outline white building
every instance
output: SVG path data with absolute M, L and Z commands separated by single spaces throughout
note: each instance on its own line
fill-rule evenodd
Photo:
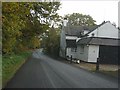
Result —
M 69 57 L 70 59 L 71 55 L 73 59 L 77 59 L 77 46 L 76 41 L 78 40 L 84 35 L 90 31 L 94 29 L 92 28 L 96 28 L 96 26 L 91 27 L 90 26 L 88 30 L 88 27 L 84 26 L 73 26 L 66 22 L 69 22 L 66 20 L 63 21 L 63 26 L 61 31 L 60 44 L 60 56 L 64 58 L 68 58 Z
M 77 59 L 82 60 L 80 61 L 91 62 L 95 63 L 97 62 L 97 58 L 100 58 L 101 63 L 117 63 L 118 61 L 118 51 L 117 51 L 119 46 L 120 46 L 118 43 L 120 41 L 119 36 L 119 29 L 117 28 L 108 21 L 106 22 L 104 22 L 95 29 L 89 32 L 84 36 L 86 37 L 83 37 L 79 40 L 77 42 Z
M 80 27 L 75 26 L 77 27 L 73 26 L 67 24 L 67 26 L 63 26 L 62 30 L 61 30 L 60 45 L 60 56 L 64 58 L 71 57 L 72 55 L 72 58 L 76 58 L 77 57 L 76 54 L 77 56 L 76 51 L 77 47 L 76 43 L 76 39 L 80 36 L 81 31 Z

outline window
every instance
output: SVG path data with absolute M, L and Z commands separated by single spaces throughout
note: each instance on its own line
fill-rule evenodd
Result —
M 92 33 L 92 37 L 94 37 L 94 35 L 96 34 Z
M 71 48 L 71 52 L 76 52 L 77 49 L 75 48 Z

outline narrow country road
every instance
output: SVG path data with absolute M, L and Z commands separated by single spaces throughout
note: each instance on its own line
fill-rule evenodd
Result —
M 87 71 L 84 70 L 73 66 L 69 64 L 64 63 L 53 59 L 43 54 L 42 54 L 40 50 L 38 50 L 34 52 L 32 56 L 20 69 L 16 74 L 12 80 L 7 84 L 6 88 L 118 88 L 118 83 L 117 79 L 112 78 L 108 77 L 105 76 L 98 73 L 94 73 Z

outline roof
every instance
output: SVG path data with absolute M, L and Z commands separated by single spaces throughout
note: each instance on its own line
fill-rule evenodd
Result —
M 95 29 L 96 27 L 97 29 L 97 25 L 93 26 L 88 26 L 90 27 L 86 26 L 78 26 L 68 25 L 68 26 L 64 28 L 65 32 L 66 35 L 73 36 L 80 36 L 82 31 L 86 30 L 90 31 Z
M 77 45 L 85 44 L 86 46 L 86 44 L 93 45 L 103 45 L 116 46 L 120 46 L 119 44 L 120 40 L 120 39 L 108 38 L 92 37 L 87 37 L 89 38 L 84 38 L 80 39 L 77 43 Z
M 64 28 L 65 32 L 65 34 L 71 36 L 75 36 L 79 37 L 80 36 L 82 31 L 86 30 L 90 31 L 83 36 L 86 36 L 90 33 L 95 30 L 99 27 L 100 27 L 106 23 L 111 22 L 109 21 L 103 21 L 100 25 L 88 26 L 75 26 L 67 24 L 69 25 Z M 120 30 L 119 27 L 118 29 Z
M 71 36 L 79 36 L 80 34 L 81 31 L 82 33 L 83 28 L 79 26 L 69 26 L 65 27 L 64 31 L 65 29 L 65 34 Z
M 71 48 L 72 47 L 77 48 L 76 41 L 77 40 L 68 40 L 67 38 L 66 43 L 66 47 L 70 47 Z

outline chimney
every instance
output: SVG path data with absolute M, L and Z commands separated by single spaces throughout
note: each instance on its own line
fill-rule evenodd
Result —
M 63 22 L 63 26 L 66 27 L 68 22 L 67 18 L 64 18 Z

